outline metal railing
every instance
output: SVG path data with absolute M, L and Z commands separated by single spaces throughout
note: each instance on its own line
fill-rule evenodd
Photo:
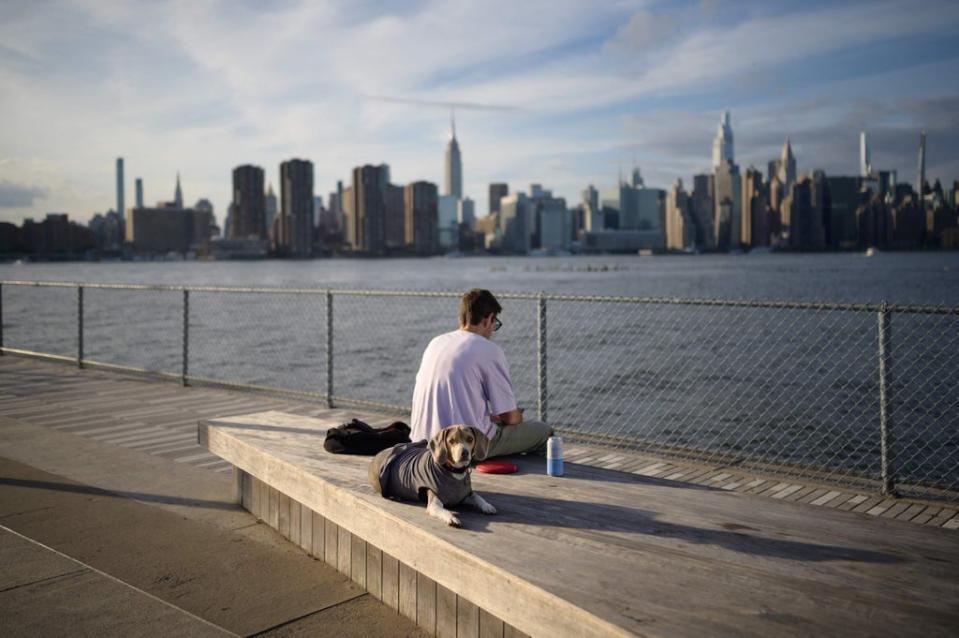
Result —
M 830 483 L 871 487 L 886 495 L 900 493 L 959 500 L 959 307 L 500 293 L 505 326 L 495 337 L 507 353 L 517 398 L 566 434 L 608 445 L 761 470 Z M 335 404 L 407 412 L 421 353 L 432 336 L 455 328 L 459 293 L 0 281 L 0 352 L 73 362 L 80 367 L 97 367 L 153 375 L 181 382 L 285 394 Z

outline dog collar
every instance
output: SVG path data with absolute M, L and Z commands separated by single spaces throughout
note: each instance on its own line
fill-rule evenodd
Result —
M 457 468 L 453 466 L 449 462 L 445 462 L 443 466 L 446 470 L 450 472 L 455 474 L 459 474 L 464 473 L 469 471 L 469 465 L 462 468 Z

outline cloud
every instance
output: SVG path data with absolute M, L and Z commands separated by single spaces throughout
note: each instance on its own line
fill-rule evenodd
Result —
M 35 200 L 45 198 L 47 194 L 47 189 L 40 187 L 21 185 L 5 180 L 0 180 L 0 208 L 30 208 L 34 206 Z
M 666 42 L 671 38 L 678 25 L 677 21 L 673 16 L 666 14 L 655 14 L 647 10 L 640 10 L 633 15 L 604 45 L 607 50 L 626 53 L 640 53 L 653 48 Z

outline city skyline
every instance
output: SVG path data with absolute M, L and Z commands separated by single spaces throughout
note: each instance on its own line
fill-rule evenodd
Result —
M 231 170 L 244 162 L 266 167 L 266 183 L 279 184 L 279 162 L 295 156 L 314 162 L 316 192 L 327 193 L 357 165 L 389 163 L 398 184 L 422 180 L 443 184 L 443 149 L 449 138 L 448 103 L 457 103 L 457 136 L 465 158 L 464 191 L 481 214 L 488 209 L 488 184 L 505 181 L 513 190 L 540 182 L 572 203 L 587 184 L 612 185 L 619 170 L 639 164 L 648 183 L 663 189 L 708 169 L 718 112 L 733 111 L 737 165 L 763 169 L 790 136 L 801 173 L 819 168 L 836 175 L 858 174 L 860 130 L 868 132 L 871 164 L 898 172 L 901 181 L 915 181 L 917 132 L 927 131 L 926 174 L 947 184 L 959 176 L 959 94 L 948 82 L 959 58 L 955 35 L 959 12 L 953 3 L 929 2 L 918 12 L 903 2 L 788 5 L 636 2 L 597 7 L 583 3 L 490 7 L 425 3 L 374 10 L 368 7 L 296 4 L 220 12 L 215 5 L 61 3 L 37 9 L 25 4 L 0 7 L 0 76 L 10 89 L 0 103 L 0 115 L 19 124 L 0 133 L 0 220 L 17 222 L 61 210 L 82 223 L 116 205 L 114 159 L 125 157 L 127 203 L 139 176 L 147 203 L 167 198 L 179 170 L 186 199 L 210 198 L 221 222 L 231 199 Z M 230 37 L 259 28 L 268 34 L 261 49 L 246 51 Z M 283 57 L 298 52 L 323 72 L 289 71 Z M 470 26 L 491 14 L 501 21 L 492 34 Z M 343 42 L 365 34 L 366 49 Z

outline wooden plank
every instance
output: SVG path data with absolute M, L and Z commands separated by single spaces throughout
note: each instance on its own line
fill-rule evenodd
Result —
M 435 633 L 438 638 L 457 638 L 457 613 L 456 594 L 451 590 L 437 583 L 436 588 L 436 629 Z
M 480 638 L 504 638 L 504 625 L 503 621 L 481 608 L 479 611 L 479 634 Z
M 504 638 L 530 638 L 530 636 L 512 626 L 508 624 L 504 624 Z
M 276 488 L 266 485 L 269 493 L 269 507 L 267 523 L 275 529 L 279 530 L 279 493 Z
M 312 548 L 313 536 L 312 532 L 313 522 L 313 511 L 305 505 L 301 505 L 300 532 L 300 547 L 312 555 Z
M 384 552 L 382 554 L 382 600 L 389 608 L 398 611 L 399 607 L 399 561 L 394 557 Z
M 400 561 L 399 569 L 398 612 L 416 623 L 417 601 L 417 582 L 416 571 L 404 563 Z
M 279 491 L 278 500 L 278 531 L 283 537 L 288 539 L 290 535 L 290 510 L 291 500 L 289 496 Z
M 248 511 L 252 508 L 252 477 L 247 473 L 241 471 L 241 506 Z
M 338 555 L 339 557 L 338 547 L 339 529 L 337 525 L 327 518 L 325 526 L 326 537 L 325 542 L 325 562 L 332 567 L 336 568 L 338 564 Z
M 338 536 L 337 543 L 337 570 L 346 576 L 350 578 L 352 566 L 351 558 L 352 548 L 352 534 L 345 527 L 338 527 L 337 532 Z
M 251 481 L 251 490 L 252 494 L 250 511 L 253 516 L 257 518 L 261 518 L 260 513 L 260 481 L 254 476 L 250 475 Z
M 301 507 L 299 502 L 294 499 L 290 499 L 289 540 L 295 545 L 300 546 L 300 529 L 301 525 L 300 521 L 301 513 L 300 515 Z
M 367 543 L 354 533 L 351 537 L 351 567 L 350 576 L 353 581 L 365 590 L 367 582 Z
M 924 504 L 918 503 L 920 504 L 911 504 L 909 508 L 896 515 L 896 520 L 911 521 L 926 510 L 927 506 Z
M 368 592 L 375 598 L 381 601 L 383 597 L 382 590 L 382 551 L 367 543 L 366 550 L 366 587 Z
M 312 514 L 312 545 L 311 554 L 320 560 L 325 560 L 326 523 L 326 519 L 318 513 L 314 511 Z
M 417 625 L 426 631 L 431 635 L 435 635 L 436 625 L 436 582 L 420 573 L 417 573 L 417 593 L 416 608 L 417 606 L 416 619 Z

